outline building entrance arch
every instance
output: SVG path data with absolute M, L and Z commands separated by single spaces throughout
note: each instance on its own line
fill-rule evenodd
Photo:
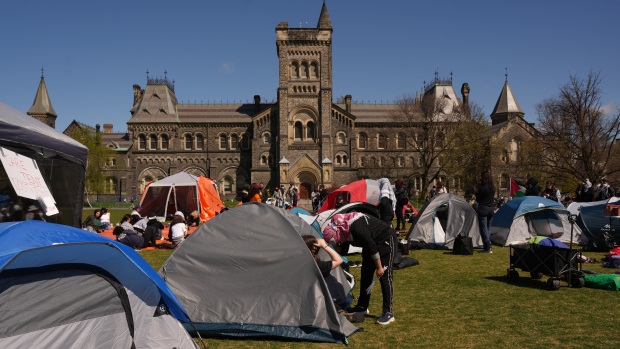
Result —
M 309 198 L 313 190 L 317 185 L 317 180 L 316 176 L 312 173 L 307 171 L 304 171 L 299 173 L 297 177 L 300 184 L 299 187 L 300 193 L 300 197 L 305 199 Z

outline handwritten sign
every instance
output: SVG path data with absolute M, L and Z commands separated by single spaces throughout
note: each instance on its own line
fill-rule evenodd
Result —
M 36 162 L 32 159 L 4 148 L 0 147 L 0 158 L 8 177 L 17 195 L 31 199 L 38 200 L 48 216 L 59 213 L 52 195 L 43 178 Z

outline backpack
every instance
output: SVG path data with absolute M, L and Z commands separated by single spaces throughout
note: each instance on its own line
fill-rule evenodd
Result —
M 463 255 L 473 255 L 473 242 L 471 237 L 465 237 L 459 234 L 455 239 L 453 245 L 453 252 L 454 254 Z

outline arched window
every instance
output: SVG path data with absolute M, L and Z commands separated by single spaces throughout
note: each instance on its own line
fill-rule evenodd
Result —
M 298 121 L 294 123 L 294 139 L 297 140 L 301 140 L 302 138 L 302 123 Z
M 220 135 L 219 138 L 219 148 L 222 149 L 226 149 L 227 147 L 227 136 L 225 135 Z
M 196 150 L 202 150 L 204 146 L 204 138 L 201 134 L 197 134 L 199 135 L 196 135 Z
M 149 149 L 152 150 L 156 150 L 157 148 L 157 139 L 156 135 L 151 135 L 149 138 Z
M 190 150 L 192 149 L 192 145 L 193 141 L 192 140 L 192 136 L 190 135 L 185 135 L 185 150 Z
M 138 149 L 141 150 L 145 150 L 146 148 L 146 136 L 144 135 L 139 135 L 139 140 Z
M 339 132 L 337 135 L 337 143 L 340 144 L 345 144 L 346 138 L 346 134 L 343 132 Z
M 231 177 L 229 176 L 225 176 L 223 180 L 223 189 L 225 194 L 228 193 L 232 193 L 233 185 L 233 181 Z
M 399 149 L 404 149 L 405 147 L 405 135 L 401 133 L 400 133 L 396 135 L 396 148 Z
M 264 133 L 262 139 L 263 137 L 263 144 L 270 144 L 271 142 L 271 138 L 269 133 Z
M 342 158 L 342 163 L 343 165 L 347 165 L 348 164 L 348 160 L 347 155 L 343 155 Z
M 230 149 L 237 149 L 238 145 L 238 136 L 236 135 L 231 135 L 230 139 L 231 147 Z
M 377 148 L 380 149 L 385 149 L 386 147 L 386 139 L 385 135 L 383 135 L 379 134 L 377 140 Z
M 513 162 L 517 162 L 519 159 L 520 144 L 520 140 L 517 138 L 513 138 L 511 142 L 511 153 L 510 160 Z
M 298 79 L 299 77 L 299 67 L 297 62 L 293 62 L 290 68 L 291 72 L 291 78 L 294 79 Z
M 306 128 L 306 139 L 314 140 L 315 134 L 315 127 L 314 123 L 310 121 L 310 122 L 307 123 Z
M 262 155 L 260 159 L 261 166 L 262 165 L 267 165 L 268 160 L 266 155 Z
M 310 78 L 314 79 L 318 78 L 318 65 L 316 62 L 312 62 L 310 66 Z
M 500 157 L 501 162 L 504 163 L 508 163 L 509 161 L 509 159 L 507 150 L 503 149 L 505 150 L 502 150 Z
M 242 149 L 246 150 L 249 149 L 249 138 L 248 134 L 243 134 L 241 137 L 241 145 L 240 143 L 241 149 Z
M 161 149 L 163 150 L 167 150 L 168 148 L 168 144 L 169 144 L 168 140 L 168 136 L 165 134 L 164 133 L 161 137 Z
M 500 188 L 503 189 L 508 189 L 509 185 L 509 176 L 506 174 L 502 174 L 500 177 Z
M 358 148 L 361 149 L 366 149 L 367 147 L 367 135 L 364 133 L 360 133 L 358 137 Z
M 300 78 L 308 78 L 308 66 L 305 62 L 300 65 Z

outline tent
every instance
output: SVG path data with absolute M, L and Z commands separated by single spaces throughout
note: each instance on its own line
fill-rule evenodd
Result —
M 377 180 L 367 179 L 362 179 L 343 186 L 328 194 L 321 207 L 318 211 L 319 213 L 330 209 L 334 209 L 336 201 L 339 196 L 342 196 L 345 203 L 358 202 L 365 202 L 375 206 L 379 205 L 379 200 L 380 190 Z
M 81 223 L 84 195 L 85 172 L 87 163 L 88 149 L 78 142 L 28 115 L 0 102 L 0 147 L 6 148 L 19 154 L 34 159 L 55 201 L 60 214 L 50 216 L 46 216 L 46 220 L 80 228 Z
M 451 193 L 446 193 L 435 196 L 426 203 L 419 212 L 407 235 L 407 240 L 422 243 L 434 248 L 445 248 L 452 249 L 455 238 L 459 235 L 472 238 L 473 246 L 478 246 L 482 245 L 482 241 L 479 231 L 479 227 L 477 215 L 469 203 L 459 196 Z
M 3 314 L 0 318 L 0 348 L 10 348 L 197 348 L 194 342 L 175 317 L 189 323 L 186 311 L 159 275 L 133 250 L 122 244 L 86 231 L 57 224 L 31 220 L 19 222 L 0 223 L 0 242 L 3 247 L 0 253 L 0 302 Z
M 199 333 L 206 335 L 213 334 L 244 337 L 282 337 L 304 340 L 346 343 L 346 338 L 358 329 L 337 313 L 324 279 L 300 235 L 305 234 L 315 235 L 316 231 L 297 216 L 274 206 L 250 201 L 232 210 L 226 211 L 199 227 L 166 261 L 159 272 L 189 312 Z
M 355 212 L 359 212 L 367 214 L 377 218 L 380 218 L 377 206 L 364 202 L 353 202 L 346 204 L 337 209 L 331 209 L 323 211 L 319 213 L 315 216 L 315 220 L 319 225 L 322 231 L 326 225 L 331 219 L 335 214 Z
M 142 207 L 142 215 L 146 216 L 152 213 L 159 217 L 166 219 L 177 211 L 182 211 L 186 210 L 190 212 L 197 210 L 200 212 L 200 220 L 204 222 L 214 217 L 224 206 L 219 196 L 215 181 L 202 176 L 198 177 L 184 172 L 180 172 L 157 181 L 149 183 L 143 193 L 140 203 Z
M 604 208 L 610 200 L 601 200 L 603 201 L 589 202 L 575 202 L 570 204 L 566 209 L 572 214 L 578 215 L 576 221 L 583 233 L 585 238 L 589 239 L 606 233 L 610 234 L 619 245 L 620 243 L 620 219 L 615 217 L 608 217 L 604 216 L 603 211 Z
M 512 245 L 518 243 L 523 243 L 535 236 L 545 236 L 554 238 L 566 244 L 570 243 L 571 229 L 571 224 L 568 219 L 569 211 L 562 205 L 555 201 L 536 196 L 524 196 L 509 201 L 502 205 L 495 214 L 491 223 L 491 241 L 502 246 Z M 578 225 L 574 225 L 573 238 L 574 243 L 580 242 L 581 230 Z

